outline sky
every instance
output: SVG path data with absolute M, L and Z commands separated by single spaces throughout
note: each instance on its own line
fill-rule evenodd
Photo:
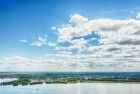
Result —
M 126 71 L 140 71 L 140 7 L 140 0 L 0 0 L 0 72 L 7 71 L 90 71 L 94 72 L 99 71 L 117 71 L 121 72 Z

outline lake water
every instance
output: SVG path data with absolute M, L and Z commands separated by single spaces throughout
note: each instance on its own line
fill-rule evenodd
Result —
M 140 94 L 140 84 L 130 83 L 132 84 L 122 83 L 77 83 L 75 84 L 46 84 L 38 85 L 18 86 L 0 86 L 0 94 Z

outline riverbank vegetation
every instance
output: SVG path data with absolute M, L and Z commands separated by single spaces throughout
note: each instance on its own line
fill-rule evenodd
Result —
M 140 73 L 82 73 L 78 72 L 80 73 L 14 73 L 0 74 L 0 78 L 2 79 L 2 78 L 4 79 L 6 77 L 11 78 L 17 78 L 17 80 L 6 82 L 1 83 L 0 85 L 11 85 L 15 86 L 22 85 L 33 85 L 46 83 L 47 84 L 60 84 L 77 83 L 86 83 L 109 82 L 119 83 L 123 83 L 130 82 L 128 83 L 135 82 L 140 82 Z

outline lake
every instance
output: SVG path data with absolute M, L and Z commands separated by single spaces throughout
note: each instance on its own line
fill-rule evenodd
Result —
M 131 84 L 127 83 L 78 83 L 74 84 L 47 84 L 37 85 L 17 86 L 0 86 L 0 94 L 140 94 L 140 84 L 134 83 L 129 83 Z

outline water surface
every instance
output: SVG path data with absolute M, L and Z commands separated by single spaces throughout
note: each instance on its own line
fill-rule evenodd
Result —
M 38 85 L 18 86 L 0 86 L 0 94 L 140 94 L 140 84 L 133 83 L 129 84 L 125 83 L 77 83 L 75 84 L 46 84 Z

